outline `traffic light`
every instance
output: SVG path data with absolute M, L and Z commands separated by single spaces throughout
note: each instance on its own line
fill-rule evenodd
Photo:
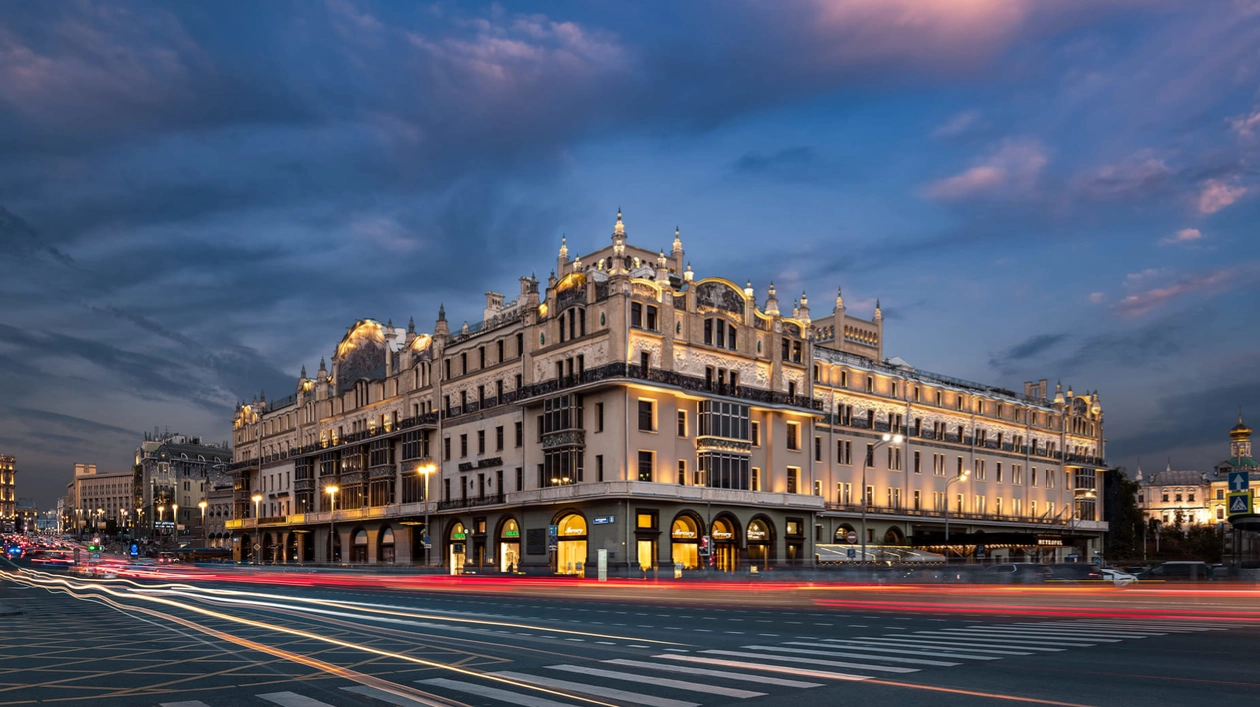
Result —
M 87 546 L 87 550 L 92 553 L 100 552 L 100 545 L 93 543 L 89 543 Z
M 699 549 L 699 554 L 703 556 L 707 556 L 711 553 L 710 542 L 710 537 L 706 535 L 701 537 Z

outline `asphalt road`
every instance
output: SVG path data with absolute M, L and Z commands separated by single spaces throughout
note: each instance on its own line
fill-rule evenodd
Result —
M 665 707 L 798 705 L 802 699 L 819 705 L 994 705 L 1007 703 L 1104 706 L 1254 703 L 1260 683 L 1253 661 L 1260 644 L 1260 627 L 1243 616 L 1189 617 L 1185 605 L 1224 606 L 1257 603 L 1246 593 L 1205 597 L 1174 590 L 1163 600 L 1171 619 L 1118 613 L 1124 596 L 1079 599 L 1076 604 L 1105 606 L 1105 610 L 1045 615 L 1034 607 L 1059 603 L 1057 595 L 1036 593 L 942 604 L 890 588 L 860 592 L 853 604 L 785 601 L 780 588 L 694 587 L 677 590 L 643 584 L 602 592 L 567 584 L 444 585 L 440 591 L 395 588 L 387 578 L 375 589 L 273 585 L 265 574 L 240 583 L 86 580 L 53 573 L 16 575 L 9 567 L 0 601 L 23 609 L 21 616 L 5 617 L 0 638 L 0 705 L 40 703 L 181 707 L 279 704 L 283 707 L 457 705 L 548 707 L 594 705 Z

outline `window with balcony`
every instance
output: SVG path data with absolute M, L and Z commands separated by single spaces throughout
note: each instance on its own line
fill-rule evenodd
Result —
M 749 464 L 750 460 L 748 455 L 717 452 L 702 452 L 698 457 L 698 473 L 708 487 L 728 489 L 751 490 L 750 468 Z
M 718 437 L 726 439 L 749 441 L 753 423 L 749 420 L 750 406 L 731 402 L 703 400 L 698 405 L 698 426 L 697 437 Z
M 544 413 L 542 417 L 542 434 L 549 434 L 566 430 L 583 429 L 583 397 L 579 394 L 567 394 L 544 400 Z

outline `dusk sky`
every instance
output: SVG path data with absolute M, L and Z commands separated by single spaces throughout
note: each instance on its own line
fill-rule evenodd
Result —
M 18 457 L 18 494 L 51 508 L 79 460 L 126 471 L 144 430 L 157 426 L 213 440 L 227 440 L 235 401 L 290 394 L 303 364 L 312 373 L 355 320 L 367 317 L 430 330 L 442 301 L 454 326 L 479 319 L 486 289 L 515 295 L 520 275 L 548 275 L 563 233 L 574 255 L 606 245 L 619 206 L 632 244 L 668 249 L 676 225 L 697 276 L 752 280 L 761 299 L 772 279 L 787 302 L 807 291 L 813 312 L 829 312 L 839 285 L 851 313 L 868 317 L 879 297 L 885 312 L 886 353 L 929 370 L 1022 391 L 1022 381 L 1043 378 L 1101 393 L 1110 465 L 1204 469 L 1222 459 L 1239 409 L 1260 423 L 1260 175 L 1260 1 L 1056 0 L 715 0 L 711 2 L 372 3 L 334 0 L 319 3 L 4 3 L 0 13 L 0 452 Z

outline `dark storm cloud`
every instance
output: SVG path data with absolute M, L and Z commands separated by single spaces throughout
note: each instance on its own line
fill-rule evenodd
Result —
M 1147 424 L 1108 442 L 1108 456 L 1131 458 L 1139 456 L 1161 457 L 1182 449 L 1198 447 L 1213 447 L 1217 450 L 1211 459 L 1203 461 L 1213 464 L 1224 459 L 1228 451 L 1226 431 L 1236 423 L 1237 405 L 1256 407 L 1254 402 L 1260 399 L 1260 376 L 1256 375 L 1258 361 L 1252 359 L 1247 376 L 1239 380 L 1224 382 L 1170 395 L 1159 396 L 1152 406 L 1152 414 Z M 1260 414 L 1260 409 L 1244 409 L 1250 420 Z
M 989 367 L 1006 372 L 1014 372 L 1013 363 L 1020 362 L 1038 356 L 1054 347 L 1068 338 L 1069 334 L 1064 332 L 1049 334 L 1041 334 L 1035 335 L 1001 352 L 990 356 Z

